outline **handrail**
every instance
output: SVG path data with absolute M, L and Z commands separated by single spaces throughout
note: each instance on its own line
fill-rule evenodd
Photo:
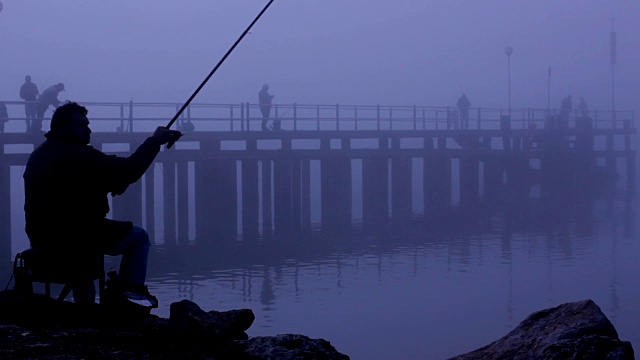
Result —
M 506 115 L 508 110 L 504 108 L 478 107 L 470 107 L 468 121 L 462 121 L 458 108 L 450 106 L 395 105 L 304 104 L 294 103 L 292 104 L 273 104 L 269 120 L 279 120 L 282 130 L 396 130 L 499 129 L 502 117 Z M 94 131 L 101 132 L 133 131 L 135 126 L 135 131 L 151 131 L 157 126 L 163 125 L 182 104 L 174 102 L 103 102 L 88 101 L 80 103 L 89 109 L 89 117 Z M 191 103 L 177 121 L 179 127 L 187 123 L 194 124 L 195 130 L 214 131 L 260 131 L 262 118 L 259 104 L 247 102 L 236 104 Z M 546 118 L 559 115 L 558 109 L 524 108 L 511 108 L 511 129 L 543 128 Z M 635 111 L 615 111 L 591 110 L 588 114 L 594 123 L 594 128 L 605 129 L 629 127 L 634 128 Z M 24 132 L 26 119 L 24 113 L 25 101 L 1 101 L 8 107 L 9 121 L 4 124 L 4 131 L 11 133 Z M 580 120 L 581 114 L 577 111 L 572 111 L 568 120 L 571 125 Z M 47 129 L 52 110 L 46 112 L 43 129 Z

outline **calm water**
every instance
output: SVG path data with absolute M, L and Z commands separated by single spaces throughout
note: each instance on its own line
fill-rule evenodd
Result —
M 253 309 L 257 319 L 248 332 L 250 336 L 296 333 L 329 340 L 338 350 L 356 359 L 442 359 L 472 350 L 499 338 L 512 329 L 531 312 L 571 301 L 592 298 L 616 326 L 622 339 L 631 341 L 636 349 L 640 348 L 640 331 L 636 321 L 640 314 L 639 245 L 637 240 L 636 201 L 604 199 L 567 205 L 535 203 L 507 211 L 484 211 L 473 214 L 459 214 L 439 223 L 437 228 L 423 221 L 415 221 L 382 231 L 372 231 L 356 228 L 348 233 L 329 234 L 318 231 L 312 235 L 285 240 L 273 239 L 221 249 L 164 249 L 157 246 L 150 263 L 150 288 L 162 301 L 155 314 L 168 318 L 170 303 L 184 299 L 195 301 L 205 310 Z
M 620 192 L 592 199 L 569 202 L 562 193 L 548 201 L 537 200 L 514 207 L 513 203 L 469 213 L 458 213 L 443 219 L 417 219 L 378 230 L 355 227 L 349 231 L 331 233 L 319 228 L 310 235 L 267 239 L 229 245 L 223 248 L 206 249 L 191 245 L 181 248 L 168 248 L 160 244 L 155 246 L 150 259 L 148 284 L 162 304 L 154 314 L 168 318 L 170 303 L 185 299 L 192 300 L 206 310 L 252 309 L 257 318 L 247 333 L 251 336 L 297 333 L 328 340 L 341 352 L 355 359 L 442 359 L 470 351 L 502 337 L 532 312 L 572 301 L 593 299 L 614 324 L 623 340 L 631 341 L 636 350 L 640 348 L 640 279 L 637 202 Z M 28 245 L 23 230 L 21 168 L 12 169 L 12 245 L 14 254 Z M 118 265 L 109 259 L 107 266 Z

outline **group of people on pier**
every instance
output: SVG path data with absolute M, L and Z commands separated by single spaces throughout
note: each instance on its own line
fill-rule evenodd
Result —
M 55 109 L 63 103 L 57 98 L 60 92 L 65 91 L 65 87 L 63 83 L 58 83 L 46 88 L 41 94 L 37 85 L 33 82 L 30 75 L 26 75 L 25 80 L 19 91 L 19 96 L 25 103 L 24 108 L 25 112 L 26 132 L 29 133 L 44 134 L 41 126 L 46 112 L 52 105 Z M 280 124 L 280 120 L 276 118 L 269 124 L 272 101 L 275 96 L 269 93 L 269 84 L 264 84 L 258 95 L 259 105 L 262 116 L 262 122 L 261 129 L 264 131 L 276 131 L 281 129 Z M 4 124 L 9 118 L 6 104 L 0 101 L 0 132 L 4 132 Z M 189 122 L 178 130 L 185 131 L 192 131 L 196 128 Z
M 19 96 L 25 102 L 24 107 L 26 127 L 26 133 L 44 134 L 42 125 L 46 111 L 52 106 L 56 108 L 62 104 L 58 97 L 60 92 L 65 91 L 65 86 L 62 82 L 50 86 L 40 93 L 38 87 L 32 80 L 31 76 L 27 75 L 20 89 Z M 264 84 L 258 94 L 258 102 L 262 117 L 261 131 L 275 131 L 282 130 L 280 118 L 271 119 L 271 111 L 274 95 L 269 93 L 269 84 Z M 469 112 L 471 105 L 469 98 L 463 93 L 456 102 L 457 111 L 449 112 L 447 122 L 447 129 L 469 129 Z M 587 118 L 589 111 L 583 96 L 574 110 L 571 94 L 561 100 L 559 115 L 559 119 L 568 120 L 572 112 L 577 111 L 576 116 L 582 118 Z M 0 101 L 0 132 L 4 132 L 4 125 L 9 119 L 7 108 L 4 103 Z M 186 131 L 192 131 L 196 129 L 190 121 L 188 123 L 179 125 L 177 130 Z
M 456 129 L 469 129 L 469 110 L 472 104 L 464 92 L 457 101 L 456 105 L 457 109 L 457 112 L 451 113 L 448 114 L 447 129 L 453 128 Z M 574 111 L 576 111 L 576 117 L 581 118 L 587 118 L 589 114 L 589 110 L 584 97 L 580 97 L 579 103 L 574 110 L 574 108 L 571 94 L 562 99 L 558 119 L 564 121 L 568 121 Z
M 31 76 L 27 75 L 20 89 L 19 94 L 20 98 L 25 102 L 24 108 L 25 112 L 26 132 L 28 133 L 45 134 L 42 128 L 42 124 L 46 112 L 50 106 L 57 108 L 62 102 L 57 98 L 60 92 L 65 91 L 65 87 L 63 83 L 59 83 L 49 86 L 41 93 L 37 85 L 32 80 Z M 4 132 L 4 124 L 9 120 L 8 111 L 5 103 L 0 101 L 0 132 Z
M 573 106 L 572 97 L 573 96 L 569 95 L 563 99 L 561 103 L 560 110 L 560 117 L 563 119 L 569 119 L 570 115 L 574 110 Z M 579 103 L 575 110 L 577 110 L 579 117 L 584 118 L 588 117 L 588 107 L 583 97 L 580 97 Z
M 19 95 L 21 99 L 25 101 L 25 110 L 26 132 L 31 133 L 39 133 L 43 134 L 42 123 L 46 112 L 50 106 L 57 108 L 61 103 L 57 96 L 60 92 L 65 91 L 65 87 L 63 83 L 58 83 L 50 86 L 40 93 L 37 85 L 32 80 L 31 76 L 27 75 L 23 84 L 20 89 Z

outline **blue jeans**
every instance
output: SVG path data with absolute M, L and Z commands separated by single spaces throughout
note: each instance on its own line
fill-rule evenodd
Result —
M 124 284 L 144 285 L 146 278 L 147 266 L 149 249 L 151 245 L 148 234 L 143 228 L 133 224 L 133 228 L 115 248 L 104 253 L 107 255 L 113 256 L 122 255 L 120 266 L 119 277 Z M 74 287 L 73 291 L 74 301 L 77 303 L 95 302 L 95 289 L 94 282 L 90 281 L 82 285 Z

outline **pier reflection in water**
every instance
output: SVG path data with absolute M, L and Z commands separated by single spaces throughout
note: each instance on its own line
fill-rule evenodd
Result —
M 636 348 L 640 345 L 640 332 L 635 323 L 640 313 L 640 291 L 637 232 L 634 200 L 613 194 L 596 199 L 533 199 L 521 204 L 503 204 L 497 207 L 462 210 L 437 220 L 417 218 L 373 229 L 357 225 L 340 232 L 318 228 L 306 235 L 265 237 L 220 247 L 200 247 L 195 244 L 156 246 L 150 261 L 149 288 L 162 300 L 156 315 L 169 316 L 169 303 L 185 299 L 196 301 L 204 310 L 253 309 L 257 319 L 249 331 L 250 336 L 298 333 L 330 340 L 337 349 L 356 359 L 405 359 L 444 358 L 475 349 L 506 334 L 531 312 L 565 302 L 592 298 L 615 325 L 622 339 L 631 341 Z

